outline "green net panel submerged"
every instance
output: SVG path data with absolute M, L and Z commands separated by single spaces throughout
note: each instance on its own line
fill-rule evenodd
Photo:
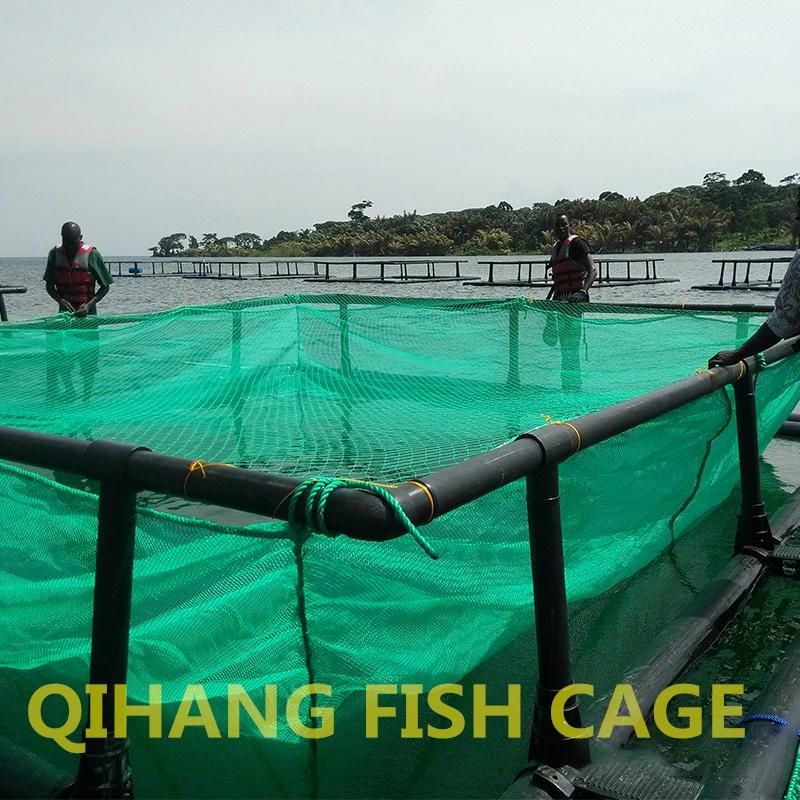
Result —
M 130 652 L 130 696 L 143 703 L 149 683 L 161 683 L 168 722 L 187 684 L 202 683 L 222 721 L 228 683 L 242 684 L 255 700 L 267 682 L 277 684 L 282 703 L 290 690 L 313 679 L 333 686 L 336 733 L 313 747 L 280 723 L 276 740 L 262 740 L 250 726 L 237 741 L 210 740 L 197 731 L 178 741 L 146 739 L 144 726 L 131 726 L 137 794 L 145 796 L 497 797 L 525 759 L 535 676 L 530 568 L 523 485 L 515 483 L 440 518 L 424 530 L 441 557 L 434 563 L 407 537 L 381 544 L 312 535 L 300 548 L 283 522 L 269 521 L 243 529 L 142 508 L 138 521 Z M 746 337 L 764 320 L 757 316 L 617 310 L 595 306 L 570 314 L 520 300 L 474 303 L 301 296 L 86 321 L 43 320 L 0 327 L 4 377 L 0 410 L 7 425 L 86 438 L 113 438 L 176 455 L 306 477 L 330 475 L 391 483 L 417 477 L 495 447 L 552 419 L 569 419 L 691 375 L 712 353 Z M 664 622 L 722 563 L 715 555 L 683 547 L 680 590 L 671 567 L 648 573 L 651 564 L 719 507 L 736 483 L 738 466 L 731 389 L 724 389 L 575 456 L 562 469 L 562 510 L 577 680 L 602 683 L 616 677 L 603 654 L 622 649 L 630 658 L 656 632 L 636 606 L 657 605 Z M 67 765 L 67 756 L 29 730 L 25 707 L 32 690 L 45 682 L 86 683 L 96 531 L 97 497 L 12 466 L 0 467 L 0 495 L 5 511 L 0 549 L 0 687 L 10 700 L 0 733 Z M 384 720 L 377 741 L 363 736 L 365 683 L 487 683 L 490 702 L 503 703 L 510 682 L 524 686 L 522 738 L 508 741 L 502 724 L 489 723 L 488 738 L 401 739 L 398 721 Z M 757 376 L 762 448 L 799 400 L 797 360 L 788 359 Z M 619 625 L 619 586 L 631 597 L 628 622 Z M 724 522 L 724 554 L 731 552 L 734 516 Z

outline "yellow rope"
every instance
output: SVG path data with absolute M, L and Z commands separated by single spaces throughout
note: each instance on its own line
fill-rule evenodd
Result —
M 747 366 L 744 360 L 741 360 L 738 365 L 740 369 L 740 373 L 739 374 L 734 382 L 738 382 L 745 374 L 747 370 Z
M 430 513 L 426 522 L 426 524 L 435 518 L 435 502 L 432 494 L 429 488 L 422 482 L 414 480 L 410 480 L 406 482 L 421 489 L 428 499 L 430 506 Z
M 192 474 L 198 471 L 203 479 L 206 477 L 206 472 L 204 468 L 214 466 L 224 466 L 231 467 L 233 464 L 213 462 L 205 462 L 199 459 L 190 462 L 184 485 L 184 496 L 186 497 L 188 481 Z
M 696 375 L 709 374 L 714 384 L 715 389 L 719 389 L 720 385 L 718 377 L 712 370 L 708 369 L 702 369 L 698 368 L 695 372 Z
M 572 423 L 565 421 L 553 420 L 549 415 L 542 415 L 548 424 L 561 425 L 568 427 L 576 434 L 577 441 L 576 453 L 580 450 L 582 445 L 581 436 L 579 431 Z

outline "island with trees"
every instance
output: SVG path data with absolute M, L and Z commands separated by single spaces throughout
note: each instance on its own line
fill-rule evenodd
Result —
M 281 231 L 269 238 L 247 231 L 229 237 L 207 232 L 199 236 L 176 233 L 162 237 L 149 251 L 156 257 L 251 257 L 469 255 L 547 252 L 552 241 L 552 222 L 555 214 L 568 214 L 575 230 L 588 240 L 594 252 L 674 252 L 796 247 L 800 233 L 800 172 L 784 177 L 777 186 L 769 184 L 762 173 L 751 168 L 733 181 L 720 172 L 706 173 L 701 184 L 674 188 L 643 199 L 605 190 L 597 199 L 560 199 L 553 204 L 538 202 L 516 209 L 505 201 L 487 207 L 426 214 L 408 212 L 388 217 L 367 215 L 372 202 L 366 199 L 352 205 L 345 221 L 325 221 L 299 231 Z

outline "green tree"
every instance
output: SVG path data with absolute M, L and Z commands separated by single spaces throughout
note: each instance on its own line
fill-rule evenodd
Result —
M 367 221 L 370 218 L 364 213 L 365 209 L 369 208 L 374 204 L 369 200 L 364 200 L 359 203 L 353 205 L 348 213 L 349 220 L 354 223 L 362 223 Z
M 705 175 L 703 179 L 702 185 L 707 188 L 726 187 L 730 186 L 730 182 L 724 173 L 720 172 L 710 172 Z
M 618 201 L 624 201 L 625 199 L 623 195 L 619 193 L 612 191 L 605 191 L 600 194 L 598 199 L 601 201 L 613 202 Z
M 155 250 L 154 255 L 165 257 L 170 257 L 178 255 L 182 253 L 184 249 L 184 241 L 186 238 L 186 233 L 174 233 L 160 239 L 156 248 L 150 248 L 151 252 Z
M 762 184 L 766 183 L 765 176 L 760 172 L 753 169 L 749 169 L 734 181 L 734 185 L 741 186 L 755 183 Z
M 248 232 L 237 233 L 233 238 L 237 247 L 253 250 L 261 248 L 262 244 L 261 237 L 256 234 Z

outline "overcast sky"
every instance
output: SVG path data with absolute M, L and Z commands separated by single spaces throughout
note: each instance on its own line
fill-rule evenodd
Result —
M 0 212 L 0 256 L 44 254 L 56 240 L 63 220 L 78 220 L 87 239 L 109 255 L 139 255 L 166 233 L 251 232 L 264 236 L 345 217 L 352 203 L 371 198 L 374 213 L 387 215 L 415 209 L 422 213 L 509 202 L 515 207 L 565 197 L 595 197 L 605 189 L 642 197 L 675 186 L 701 182 L 705 172 L 720 170 L 735 178 L 749 168 L 759 169 L 773 183 L 800 169 L 797 47 L 798 0 L 573 0 L 569 2 L 327 2 L 219 0 L 172 2 L 2 0 L 0 7 Z

